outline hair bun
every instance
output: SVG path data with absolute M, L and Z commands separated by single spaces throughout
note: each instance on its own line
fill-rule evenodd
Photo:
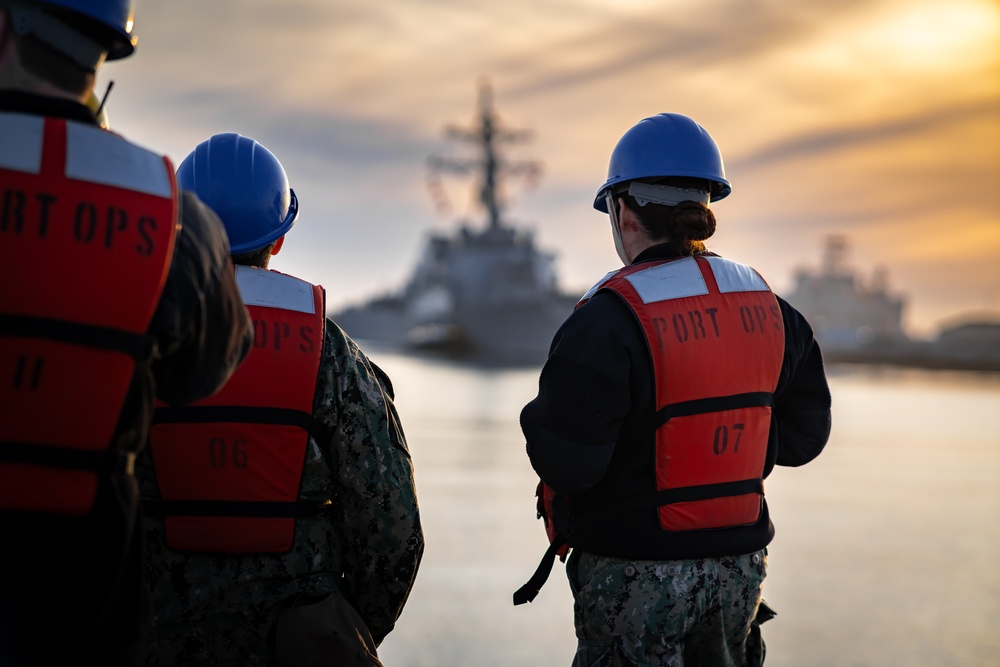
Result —
M 716 220 L 712 210 L 700 202 L 686 201 L 680 203 L 673 207 L 670 218 L 672 225 L 676 231 L 679 241 L 691 240 L 696 241 L 702 241 L 709 238 L 716 232 Z

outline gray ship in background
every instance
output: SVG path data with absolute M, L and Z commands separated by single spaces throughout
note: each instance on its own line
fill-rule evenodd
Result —
M 491 87 L 485 81 L 480 84 L 477 121 L 473 128 L 446 127 L 446 137 L 473 143 L 478 155 L 469 159 L 429 158 L 431 173 L 473 174 L 478 178 L 479 201 L 487 219 L 476 228 L 464 220 L 455 234 L 431 233 L 408 281 L 397 291 L 330 315 L 352 338 L 488 363 L 509 364 L 537 364 L 544 361 L 554 333 L 569 315 L 580 295 L 561 292 L 553 265 L 555 256 L 536 247 L 531 229 L 515 226 L 502 217 L 499 193 L 502 177 L 536 177 L 541 167 L 535 162 L 502 160 L 499 146 L 530 139 L 529 131 L 502 128 L 494 110 Z
M 865 279 L 853 269 L 847 259 L 849 242 L 846 236 L 835 234 L 826 238 L 822 264 L 817 268 L 802 268 L 795 273 L 795 287 L 783 296 L 809 320 L 827 362 L 889 365 L 952 370 L 1000 372 L 1000 313 L 970 313 L 942 326 L 932 339 L 914 338 L 907 334 L 903 325 L 906 297 L 889 289 L 887 269 L 875 267 L 870 279 Z

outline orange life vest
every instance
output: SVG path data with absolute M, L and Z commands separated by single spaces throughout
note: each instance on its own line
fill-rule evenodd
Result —
M 81 517 L 92 509 L 100 476 L 112 472 L 131 472 L 131 455 L 111 446 L 137 366 L 151 362 L 155 343 L 146 333 L 168 275 L 177 229 L 177 199 L 173 168 L 168 160 L 98 128 L 66 120 L 14 113 L 0 113 L 0 244 L 4 249 L 8 277 L 0 295 L 0 509 L 47 512 Z
M 751 268 L 714 255 L 642 262 L 609 274 L 585 295 L 578 308 L 600 289 L 613 290 L 630 306 L 645 335 L 653 368 L 656 420 L 655 487 L 647 491 L 637 488 L 635 497 L 610 499 L 592 513 L 574 513 L 567 499 L 540 482 L 537 489 L 539 517 L 543 518 L 551 545 L 534 575 L 514 596 L 515 605 L 532 600 L 546 578 L 557 554 L 563 560 L 573 543 L 572 530 L 593 520 L 656 507 L 660 529 L 667 531 L 689 531 L 751 525 L 762 516 L 763 476 L 770 432 L 773 398 L 784 356 L 784 326 L 779 304 L 764 280 Z
M 167 547 L 180 551 L 216 553 L 280 553 L 292 548 L 296 518 L 320 516 L 323 509 L 297 501 L 310 433 L 323 440 L 326 430 L 311 416 L 324 338 L 325 316 L 324 289 L 279 272 L 237 266 L 236 276 L 244 302 L 252 315 L 255 333 L 254 349 L 219 393 L 189 406 L 174 408 L 158 406 L 150 435 L 151 455 L 161 499 L 144 501 L 148 515 L 164 517 Z
M 765 281 L 751 268 L 714 255 L 661 261 L 627 267 L 608 280 L 602 288 L 616 291 L 633 310 L 645 334 L 653 362 L 656 409 L 656 490 L 660 525 L 664 530 L 675 531 L 730 527 L 755 523 L 760 515 L 763 490 L 762 478 L 771 422 L 771 413 L 784 353 L 784 330 L 780 307 Z

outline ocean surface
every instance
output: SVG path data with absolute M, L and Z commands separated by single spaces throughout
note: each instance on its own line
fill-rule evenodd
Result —
M 779 615 L 762 627 L 771 667 L 994 667 L 1000 664 L 1000 387 L 1000 374 L 939 372 L 842 365 L 828 369 L 834 404 L 834 429 L 825 453 L 804 468 L 777 468 L 765 484 L 777 534 L 769 549 L 769 572 L 763 596 Z M 390 374 L 413 460 L 426 542 L 425 555 L 410 598 L 396 628 L 379 649 L 386 667 L 570 665 L 575 648 L 571 597 L 560 562 L 533 603 L 514 608 L 511 594 L 531 575 L 548 543 L 534 510 L 535 477 L 525 455 L 517 414 L 535 392 L 539 368 L 484 368 L 406 355 L 360 342 L 371 358 Z

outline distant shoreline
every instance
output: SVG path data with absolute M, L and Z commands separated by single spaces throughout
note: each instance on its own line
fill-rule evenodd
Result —
M 905 345 L 893 347 L 884 346 L 869 348 L 846 349 L 842 348 L 823 348 L 824 360 L 829 363 L 838 364 L 886 365 L 919 368 L 924 369 L 987 372 L 1000 372 L 1000 350 L 996 350 L 986 356 L 972 354 L 967 350 L 940 349 L 931 343 L 912 343 Z

